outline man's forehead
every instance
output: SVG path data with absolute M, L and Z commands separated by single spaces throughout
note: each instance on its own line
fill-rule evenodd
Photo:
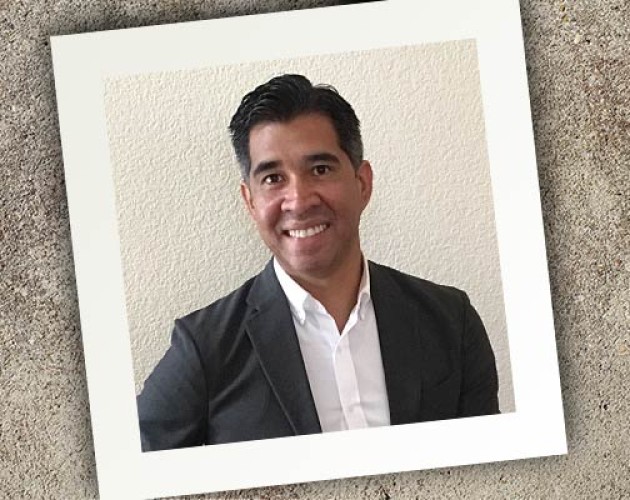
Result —
M 287 148 L 294 146 L 314 147 L 319 144 L 319 148 L 336 149 L 341 147 L 337 133 L 331 121 L 328 117 L 318 114 L 309 114 L 307 115 L 300 115 L 287 121 L 275 121 L 261 122 L 251 129 L 249 135 L 249 151 L 251 159 L 253 153 L 261 153 L 268 150 Z
M 298 130 L 321 133 L 322 136 L 326 136 L 332 133 L 337 140 L 337 133 L 331 118 L 324 114 L 317 112 L 301 113 L 286 120 L 270 120 L 262 121 L 253 126 L 249 133 L 250 142 L 253 137 L 265 134 L 289 134 Z
M 249 141 L 249 157 L 251 164 L 250 174 L 255 175 L 282 165 L 283 160 L 287 158 L 305 165 L 317 160 L 322 161 L 326 160 L 340 162 L 347 156 L 342 148 L 335 128 L 331 119 L 326 115 L 319 113 L 302 113 L 288 120 L 278 121 L 265 121 L 257 124 L 250 130 Z

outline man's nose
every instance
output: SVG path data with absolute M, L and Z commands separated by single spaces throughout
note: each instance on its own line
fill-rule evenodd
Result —
M 299 214 L 307 211 L 320 203 L 320 198 L 313 186 L 307 179 L 295 178 L 290 181 L 286 187 L 282 206 L 282 210 L 293 212 Z

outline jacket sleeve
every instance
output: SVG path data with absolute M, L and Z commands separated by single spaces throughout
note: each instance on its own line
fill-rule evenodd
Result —
M 198 348 L 193 338 L 181 320 L 177 320 L 172 334 L 171 345 L 150 376 L 146 380 L 142 391 L 137 400 L 142 448 L 143 451 L 150 451 L 194 446 L 204 444 L 207 425 L 208 403 L 208 395 L 206 379 Z
M 478 314 L 471 304 L 466 294 L 464 294 L 464 329 L 462 343 L 462 386 L 459 403 L 458 416 L 463 417 L 493 414 L 499 413 L 498 398 L 498 380 L 494 354 L 483 324 Z

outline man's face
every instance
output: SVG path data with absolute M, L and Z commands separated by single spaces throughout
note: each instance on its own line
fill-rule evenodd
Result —
M 241 193 L 262 238 L 288 274 L 296 278 L 326 278 L 360 255 L 359 236 L 360 217 L 370 198 L 372 189 L 372 172 L 370 164 L 365 161 L 355 170 L 346 154 L 339 146 L 336 132 L 329 118 L 319 114 L 303 114 L 288 122 L 267 122 L 257 125 L 250 131 L 249 144 L 251 167 L 249 182 L 241 182 Z

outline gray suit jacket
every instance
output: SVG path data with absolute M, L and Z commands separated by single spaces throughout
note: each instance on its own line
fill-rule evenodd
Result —
M 262 272 L 229 295 L 202 309 L 176 320 L 170 348 L 148 378 L 138 399 L 138 407 L 143 451 L 175 448 L 316 433 L 321 430 L 287 300 L 270 262 Z M 494 356 L 482 322 L 464 292 L 407 275 L 392 269 L 370 262 L 371 294 L 376 316 L 392 425 L 498 413 L 497 391 L 498 387 Z

